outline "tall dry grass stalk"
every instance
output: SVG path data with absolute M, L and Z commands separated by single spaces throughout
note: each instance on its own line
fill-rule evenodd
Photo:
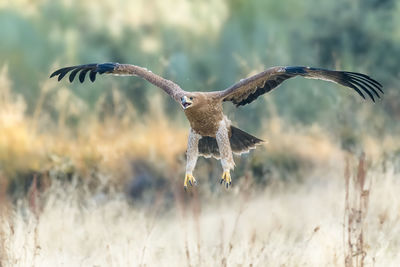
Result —
M 365 154 L 362 154 L 359 159 L 356 173 L 352 175 L 350 168 L 350 161 L 349 156 L 346 160 L 345 172 L 344 176 L 345 180 L 345 208 L 344 217 L 343 234 L 345 249 L 345 267 L 361 267 L 365 266 L 365 261 L 367 254 L 367 249 L 368 245 L 365 242 L 365 236 L 367 227 L 366 220 L 365 221 L 368 211 L 368 205 L 370 193 L 372 187 L 371 178 L 367 185 L 367 170 Z
M 146 266 L 145 261 L 146 252 L 147 248 L 149 245 L 149 239 L 151 235 L 152 234 L 158 219 L 159 219 L 159 214 L 162 202 L 162 199 L 161 194 L 158 194 L 153 208 L 150 213 L 152 214 L 150 215 L 151 219 L 147 222 L 146 227 L 146 237 L 143 243 L 143 247 L 141 253 L 139 262 L 139 266 Z
M 12 223 L 10 223 L 11 209 L 10 204 L 7 198 L 6 190 L 7 186 L 7 182 L 0 169 L 0 266 L 2 267 L 9 261 L 7 240 L 13 232 Z M 4 228 L 9 227 L 8 230 Z
M 39 254 L 40 248 L 38 237 L 38 227 L 40 223 L 41 204 L 40 203 L 38 187 L 37 175 L 34 175 L 28 194 L 28 206 L 31 213 L 34 221 L 33 238 L 33 249 L 34 247 L 32 262 L 32 267 L 36 266 L 36 256 Z
M 199 196 L 199 192 L 196 187 L 193 192 L 192 211 L 192 215 L 194 220 L 196 236 L 196 244 L 197 252 L 196 250 L 197 256 L 197 263 L 196 265 L 200 266 L 204 265 L 202 263 L 202 252 L 203 254 L 202 247 L 202 242 L 201 237 L 202 239 L 201 226 L 200 220 L 201 212 L 201 204 Z

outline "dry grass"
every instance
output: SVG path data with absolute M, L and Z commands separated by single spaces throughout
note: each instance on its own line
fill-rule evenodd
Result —
M 156 102 L 153 109 L 148 114 L 137 118 L 133 106 L 114 89 L 112 96 L 114 106 L 125 110 L 114 110 L 114 114 L 100 119 L 104 98 L 100 99 L 97 105 L 97 110 L 88 116 L 87 107 L 71 93 L 62 89 L 54 95 L 54 81 L 48 81 L 43 86 L 42 94 L 32 117 L 26 114 L 26 106 L 23 98 L 11 92 L 11 83 L 7 77 L 7 70 L 5 66 L 0 73 L 0 118 L 0 167 L 6 177 L 13 177 L 20 172 L 38 172 L 43 173 L 50 170 L 55 170 L 66 173 L 76 172 L 83 177 L 89 176 L 94 168 L 105 174 L 112 173 L 115 180 L 123 179 L 130 171 L 130 160 L 138 158 L 145 158 L 151 162 L 162 162 L 168 166 L 173 166 L 184 153 L 186 148 L 187 130 L 167 120 L 162 112 L 162 103 L 160 97 Z M 54 102 L 59 113 L 57 122 L 49 120 L 50 115 L 42 109 L 44 99 Z M 85 118 L 80 121 L 75 130 L 66 126 L 66 120 L 72 116 Z M 77 102 L 83 105 L 77 107 Z
M 107 176 L 117 183 L 124 181 L 131 175 L 131 162 L 136 159 L 144 159 L 163 171 L 168 178 L 175 179 L 177 172 L 181 167 L 186 148 L 188 128 L 176 121 L 169 120 L 163 112 L 162 96 L 152 97 L 151 109 L 147 115 L 139 114 L 128 100 L 115 88 L 101 96 L 93 111 L 80 99 L 66 88 L 62 88 L 53 80 L 47 80 L 42 85 L 42 91 L 32 114 L 27 114 L 25 100 L 11 91 L 12 84 L 7 75 L 6 65 L 0 71 L 0 169 L 7 180 L 22 174 L 54 172 L 76 174 L 83 178 L 88 177 L 94 172 Z M 306 129 L 289 127 L 276 116 L 264 123 L 262 139 L 270 141 L 263 148 L 256 150 L 257 158 L 268 156 L 275 157 L 275 163 L 288 155 L 293 159 L 302 163 L 307 162 L 320 167 L 341 167 L 343 151 L 327 132 L 316 125 Z M 386 136 L 382 139 L 376 139 L 366 134 L 360 141 L 366 153 L 373 159 L 380 159 L 385 154 L 400 148 L 397 137 Z M 56 119 L 52 118 L 51 112 L 44 108 L 46 102 L 47 107 L 52 104 L 52 112 L 56 114 Z M 67 122 L 72 119 L 77 119 L 75 127 L 70 127 Z M 112 111 L 105 107 L 111 99 Z M 112 95 L 106 100 L 106 94 Z
M 369 161 L 359 165 L 358 175 L 342 174 L 345 169 L 344 153 L 325 131 L 316 126 L 306 130 L 289 128 L 277 117 L 264 124 L 264 133 L 261 137 L 271 142 L 237 164 L 245 166 L 242 177 L 235 172 L 235 186 L 227 193 L 217 185 L 217 176 L 212 186 L 216 192 L 210 192 L 206 179 L 215 174 L 200 164 L 196 173 L 201 183 L 199 188 L 188 194 L 183 194 L 181 186 L 187 129 L 178 123 L 169 121 L 161 111 L 161 99 L 147 115 L 139 116 L 133 107 L 116 89 L 112 91 L 113 106 L 119 108 L 102 118 L 105 97 L 99 100 L 93 113 L 87 115 L 88 106 L 66 89 L 54 90 L 54 80 L 44 83 L 39 101 L 32 115 L 26 114 L 25 99 L 11 92 L 11 83 L 7 77 L 7 69 L 3 67 L 0 77 L 0 266 L 235 266 L 342 266 L 344 262 L 348 266 L 396 266 L 400 261 L 398 253 L 400 246 L 400 201 L 398 194 L 400 187 L 399 171 L 387 161 L 384 169 L 378 166 L 383 154 L 396 149 L 396 138 L 387 136 L 380 141 L 368 136 L 363 137 L 362 143 Z M 260 188 L 251 169 L 252 162 L 265 162 L 265 154 L 275 158 L 274 163 L 278 163 L 283 154 L 304 162 L 311 162 L 311 171 L 302 174 L 302 183 L 282 183 L 278 172 L 267 188 Z M 122 189 L 132 177 L 131 160 L 145 159 L 153 168 L 161 170 L 171 190 L 161 189 L 146 203 L 130 199 Z M 24 196 L 10 200 L 5 189 L 22 173 L 28 173 L 30 188 Z M 43 106 L 50 98 L 58 115 L 54 122 Z M 81 117 L 74 129 L 67 124 L 69 117 Z M 93 177 L 100 179 L 100 185 L 92 186 Z M 357 163 L 350 161 L 347 169 L 352 170 Z M 70 180 L 59 179 L 63 175 L 71 175 Z M 104 184 L 111 184 L 108 190 L 104 190 Z
M 148 209 L 129 204 L 123 195 L 116 194 L 111 196 L 95 195 L 77 188 L 54 183 L 47 191 L 36 197 L 38 201 L 34 206 L 31 198 L 19 201 L 7 216 L 2 216 L 1 229 L 2 251 L 2 266 L 194 266 L 237 266 L 342 266 L 345 261 L 347 266 L 396 266 L 400 261 L 398 252 L 400 248 L 400 201 L 398 194 L 400 187 L 400 176 L 391 169 L 384 172 L 376 168 L 368 172 L 366 178 L 373 181 L 369 195 L 368 213 L 350 214 L 350 219 L 363 218 L 359 221 L 354 219 L 348 227 L 343 228 L 343 214 L 349 210 L 344 208 L 343 197 L 346 187 L 341 176 L 333 172 L 311 178 L 303 185 L 290 185 L 276 184 L 257 194 L 250 194 L 243 185 L 236 193 L 232 192 L 217 199 L 200 198 L 202 191 L 190 201 L 177 192 L 175 205 L 166 210 L 160 205 L 161 199 Z M 343 233 L 349 229 L 351 248 L 343 244 Z M 41 207 L 39 213 L 37 204 Z
M 217 184 L 220 173 L 219 162 L 200 160 L 195 173 L 200 186 L 185 194 L 182 189 L 184 162 L 188 126 L 181 123 L 183 117 L 172 120 L 162 112 L 163 96 L 152 98 L 150 113 L 140 114 L 116 87 L 104 93 L 94 105 L 90 106 L 62 83 L 47 79 L 41 86 L 41 92 L 32 110 L 28 109 L 26 99 L 15 93 L 6 66 L 0 66 L 0 267 L 13 266 L 347 266 L 400 266 L 400 186 L 399 135 L 389 136 L 380 122 L 396 116 L 370 116 L 373 108 L 345 109 L 356 119 L 376 126 L 379 138 L 365 133 L 355 137 L 352 131 L 321 128 L 317 125 L 307 127 L 288 125 L 280 118 L 272 100 L 266 104 L 271 119 L 262 123 L 262 134 L 255 134 L 269 143 L 237 161 L 232 190 L 226 191 Z M 39 60 L 40 50 L 31 58 L 29 53 L 39 47 L 65 47 L 66 53 L 57 53 L 58 60 L 71 63 L 86 58 L 115 56 L 126 59 L 124 52 L 116 53 L 120 45 L 149 56 L 141 59 L 144 63 L 158 55 L 160 59 L 154 71 L 159 73 L 168 66 L 169 77 L 178 76 L 173 71 L 193 64 L 201 76 L 208 75 L 203 66 L 204 51 L 198 48 L 205 44 L 210 58 L 221 53 L 220 49 L 212 49 L 213 43 L 229 44 L 236 30 L 254 24 L 254 34 L 265 24 L 258 15 L 237 1 L 137 0 L 133 1 L 63 0 L 2 0 L 0 4 L 6 19 L 13 19 L 12 27 L 6 26 L 5 30 L 28 32 L 29 48 L 16 47 L 10 62 L 28 75 L 34 63 L 43 67 L 47 59 Z M 293 28 L 292 22 L 278 23 L 272 18 L 270 28 L 249 46 L 256 51 L 259 42 L 264 48 L 253 60 L 234 55 L 242 73 L 256 73 L 253 66 L 263 58 L 273 63 L 278 57 L 287 62 L 291 57 L 286 48 L 292 49 L 292 38 L 281 38 L 282 33 Z M 365 158 L 346 154 L 336 138 L 338 132 L 356 143 L 356 147 L 365 153 Z M 141 177 L 143 170 L 151 182 L 149 188 L 134 199 L 126 188 Z M 385 105 L 386 112 L 396 112 L 393 90 L 387 90 L 386 100 L 376 105 Z M 273 14 L 288 14 L 281 5 L 267 5 Z M 205 82 L 210 88 L 216 85 L 216 76 Z M 109 49 L 95 46 L 99 41 L 110 45 Z M 176 43 L 182 44 L 181 50 L 192 52 L 176 53 Z M 299 7 L 300 14 L 306 14 L 307 4 Z M 303 31 L 303 44 L 310 34 Z M 351 67 L 352 58 L 342 64 Z M 384 76 L 389 87 L 390 73 Z M 195 89 L 196 79 L 188 80 Z M 168 35 L 180 42 L 169 42 Z M 17 88 L 30 93 L 32 88 Z M 238 46 L 245 48 L 248 44 L 241 42 Z M 54 10 L 54 16 L 43 15 Z M 314 54 L 304 49 L 304 55 Z M 139 171 L 132 170 L 139 165 Z
M 349 164 L 349 160 L 347 158 L 344 179 L 345 177 L 345 201 L 344 224 L 344 229 L 343 231 L 345 244 L 345 267 L 360 266 L 364 266 L 367 253 L 364 241 L 364 233 L 366 225 L 365 220 L 368 211 L 369 197 L 371 186 L 371 182 L 368 186 L 366 183 L 367 173 L 365 158 L 366 155 L 362 154 L 359 161 L 356 175 L 353 175 L 353 180 L 351 177 Z

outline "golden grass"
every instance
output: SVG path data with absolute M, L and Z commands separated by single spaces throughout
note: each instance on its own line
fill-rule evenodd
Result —
M 349 203 L 347 211 L 345 207 L 344 152 L 326 131 L 317 126 L 306 129 L 292 129 L 276 116 L 264 124 L 262 138 L 270 142 L 251 154 L 261 162 L 270 157 L 291 157 L 302 162 L 311 162 L 313 169 L 302 176 L 304 184 L 273 182 L 265 189 L 259 189 L 250 170 L 245 170 L 243 177 L 234 177 L 234 187 L 227 193 L 215 183 L 216 195 L 209 192 L 206 181 L 210 173 L 200 166 L 196 171 L 200 184 L 199 189 L 185 195 L 181 190 L 184 154 L 188 129 L 180 124 L 169 120 L 163 113 L 161 97 L 152 99 L 152 108 L 147 115 L 140 115 L 117 89 L 112 90 L 113 106 L 121 109 L 101 117 L 105 96 L 99 100 L 94 111 L 88 114 L 89 108 L 76 96 L 64 87 L 55 91 L 55 81 L 46 81 L 42 87 L 42 93 L 32 114 L 27 114 L 24 99 L 11 91 L 11 83 L 7 77 L 7 69 L 2 68 L 0 75 L 0 266 L 174 266 L 233 266 L 238 265 L 267 266 L 342 266 L 354 261 L 358 265 L 392 266 L 399 261 L 400 227 L 399 171 L 387 161 L 383 171 L 379 166 L 383 155 L 398 148 L 397 138 L 386 136 L 381 142 L 365 134 L 361 141 L 367 156 L 369 187 L 354 193 L 361 203 L 364 190 L 368 190 L 368 211 L 359 216 L 360 207 Z M 174 202 L 159 192 L 153 201 L 145 205 L 136 199 L 132 206 L 123 190 L 103 191 L 89 186 L 90 182 L 78 186 L 73 178 L 71 183 L 60 182 L 53 173 L 70 174 L 90 181 L 94 171 L 105 177 L 106 182 L 123 188 L 132 177 L 130 162 L 137 159 L 147 160 L 152 167 L 163 171 L 172 191 Z M 11 204 L 6 195 L 7 184 L 21 173 L 28 173 L 31 180 L 35 173 L 48 176 L 52 181 L 46 187 L 37 188 L 35 179 L 27 195 Z M 43 106 L 50 98 L 59 118 L 53 121 Z M 73 127 L 68 126 L 69 117 L 79 117 L 78 124 Z M 345 218 L 362 218 L 361 222 L 354 223 Z
M 107 117 L 102 121 L 97 114 L 86 115 L 87 110 L 83 108 L 77 111 L 71 106 L 76 105 L 76 99 L 64 94 L 58 94 L 59 119 L 55 124 L 48 120 L 48 114 L 42 110 L 43 100 L 51 90 L 49 82 L 43 85 L 42 95 L 32 116 L 27 115 L 25 111 L 25 104 L 22 98 L 11 93 L 11 84 L 7 77 L 7 69 L 3 68 L 0 77 L 0 134 L 0 166 L 4 174 L 9 177 L 15 176 L 16 173 L 25 171 L 38 172 L 43 172 L 55 166 L 59 166 L 67 162 L 79 172 L 85 174 L 89 173 L 92 168 L 101 166 L 101 170 L 107 173 L 111 172 L 115 178 L 123 177 L 126 173 L 129 160 L 137 158 L 145 158 L 153 162 L 162 162 L 168 166 L 173 165 L 186 149 L 187 129 L 178 126 L 174 123 L 167 120 L 162 112 L 162 103 L 160 97 L 152 100 L 155 106 L 148 114 L 134 119 L 136 114 L 132 106 L 114 90 L 114 100 L 119 101 L 115 105 L 127 106 L 126 114 L 122 117 Z M 66 117 L 71 116 L 71 110 L 79 116 L 83 117 L 77 130 L 70 129 L 65 124 Z
M 162 95 L 152 96 L 152 104 L 148 113 L 140 115 L 132 105 L 116 88 L 104 93 L 92 110 L 68 88 L 59 88 L 59 84 L 52 80 L 45 81 L 41 87 L 41 93 L 32 114 L 27 114 L 25 100 L 11 91 L 12 83 L 8 78 L 7 67 L 3 67 L 0 72 L 0 172 L 3 178 L 9 182 L 21 178 L 16 184 L 24 183 L 29 184 L 34 174 L 47 178 L 46 184 L 51 183 L 53 179 L 63 177 L 90 180 L 95 177 L 105 182 L 124 188 L 136 176 L 131 167 L 134 162 L 144 161 L 169 183 L 183 180 L 184 162 L 188 129 L 176 120 L 172 121 L 164 115 Z M 261 167 L 258 175 L 266 176 L 256 178 L 267 182 L 275 179 L 304 178 L 315 168 L 319 170 L 326 168 L 343 168 L 343 151 L 326 130 L 315 125 L 307 129 L 298 127 L 288 127 L 277 115 L 264 123 L 260 137 L 268 142 L 251 153 L 249 160 L 238 160 L 237 172 L 233 174 L 234 180 L 253 172 L 252 168 Z M 385 153 L 399 149 L 398 138 L 387 136 L 381 141 L 364 134 L 361 141 L 366 153 L 374 163 L 380 162 Z M 210 166 L 204 166 L 200 162 L 195 174 L 201 183 L 210 180 Z M 48 110 L 49 102 L 58 117 L 52 119 Z M 68 126 L 69 118 L 78 118 L 75 127 Z M 107 114 L 105 107 L 111 101 L 113 110 Z M 269 103 L 269 107 L 273 108 L 273 103 Z M 217 181 L 219 175 L 214 174 Z
M 114 180 L 126 179 L 130 171 L 130 161 L 137 159 L 144 159 L 169 173 L 176 173 L 177 169 L 183 171 L 182 161 L 186 149 L 188 126 L 184 127 L 178 122 L 169 120 L 163 111 L 163 95 L 153 96 L 149 113 L 139 114 L 128 100 L 115 87 L 111 91 L 111 99 L 114 110 L 109 114 L 105 113 L 104 106 L 107 102 L 105 95 L 100 98 L 93 111 L 80 99 L 67 88 L 62 88 L 53 80 L 47 80 L 42 85 L 42 90 L 32 114 L 27 114 L 25 101 L 22 96 L 14 94 L 11 89 L 12 85 L 7 74 L 7 67 L 3 67 L 0 74 L 0 167 L 3 174 L 10 179 L 20 173 L 44 173 L 52 169 L 69 169 L 83 177 L 88 176 L 94 169 L 108 175 Z M 264 157 L 284 154 L 303 162 L 310 162 L 316 166 L 336 166 L 342 162 L 343 151 L 326 131 L 316 125 L 306 129 L 289 127 L 276 116 L 264 123 L 263 132 L 260 137 L 269 142 L 255 151 Z M 374 160 L 378 160 L 386 153 L 400 148 L 398 138 L 389 136 L 379 140 L 366 134 L 360 140 L 366 154 Z M 46 102 L 57 115 L 57 120 L 50 119 L 51 115 L 44 107 Z M 67 123 L 70 118 L 77 120 L 77 125 L 71 128 Z
M 365 240 L 365 229 L 366 225 L 365 220 L 368 212 L 369 196 L 371 188 L 371 180 L 367 181 L 367 170 L 364 153 L 362 154 L 359 160 L 359 162 L 356 175 L 350 175 L 349 159 L 347 159 L 344 177 L 345 179 L 345 206 L 344 217 L 343 234 L 345 246 L 345 267 L 359 266 L 363 267 L 365 265 L 365 261 L 367 254 Z
M 157 201 L 148 209 L 135 205 L 130 205 L 123 195 L 101 196 L 83 192 L 77 188 L 54 183 L 50 189 L 38 196 L 41 211 L 37 217 L 29 199 L 20 201 L 9 216 L 2 216 L 1 224 L 2 252 L 2 266 L 172 266 L 237 266 L 344 266 L 346 249 L 343 238 L 345 206 L 344 198 L 345 186 L 343 175 L 331 170 L 325 177 L 314 177 L 302 185 L 277 184 L 256 195 L 247 190 L 255 185 L 244 186 L 236 193 L 232 192 L 214 200 L 202 197 L 202 192 L 189 202 L 176 193 L 176 204 L 166 210 L 162 209 L 162 201 Z M 398 195 L 400 188 L 400 176 L 390 167 L 385 173 L 378 169 L 370 170 L 366 177 L 371 180 L 368 213 L 363 215 L 363 261 L 365 265 L 394 266 L 399 262 L 400 236 L 400 199 Z M 351 231 L 359 231 L 358 226 Z

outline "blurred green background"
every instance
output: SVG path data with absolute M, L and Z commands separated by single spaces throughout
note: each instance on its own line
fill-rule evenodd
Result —
M 395 0 L 333 1 L 246 1 L 242 0 L 226 1 L 76 1 L 72 0 L 56 1 L 16 1 L 1 3 L 0 18 L 0 64 L 8 64 L 14 90 L 22 94 L 27 99 L 29 110 L 33 109 L 40 93 L 40 83 L 58 66 L 111 61 L 134 64 L 147 67 L 157 73 L 175 81 L 187 90 L 221 90 L 253 72 L 277 65 L 303 65 L 355 71 L 369 74 L 383 84 L 386 94 L 383 102 L 370 106 L 359 99 L 356 95 L 335 85 L 298 79 L 284 84 L 281 89 L 268 95 L 278 108 L 278 112 L 294 122 L 339 124 L 345 122 L 338 117 L 344 114 L 354 114 L 358 109 L 371 108 L 374 114 L 400 119 L 399 92 L 396 87 L 399 76 L 400 52 L 400 2 Z M 140 111 L 145 112 L 148 105 L 146 96 L 159 93 L 152 85 L 137 79 L 115 79 L 106 78 L 93 85 L 89 84 L 83 85 L 74 84 L 70 87 L 80 97 L 90 104 L 95 103 L 101 93 L 115 83 L 124 92 Z M 253 104 L 242 108 L 243 112 L 235 113 L 237 120 L 251 128 L 260 125 L 260 116 L 268 116 L 265 99 L 261 99 Z M 172 108 L 173 103 L 169 100 L 167 108 L 175 117 L 179 108 Z
M 332 83 L 298 78 L 286 82 L 277 90 L 270 93 L 251 104 L 237 109 L 226 103 L 226 112 L 236 125 L 249 132 L 262 137 L 268 136 L 265 125 L 270 119 L 278 117 L 288 127 L 310 128 L 316 125 L 322 128 L 346 150 L 357 148 L 359 137 L 368 135 L 381 140 L 389 136 L 397 136 L 400 129 L 400 111 L 398 82 L 400 75 L 400 1 L 390 0 L 358 0 L 317 1 L 213 0 L 136 0 L 132 1 L 66 0 L 59 1 L 41 0 L 0 0 L 0 66 L 7 66 L 11 89 L 15 95 L 23 98 L 26 104 L 24 114 L 28 117 L 39 112 L 47 114 L 46 123 L 39 124 L 38 133 L 48 131 L 53 120 L 55 129 L 60 126 L 60 116 L 64 116 L 66 128 L 73 129 L 85 124 L 93 111 L 102 118 L 109 113 L 116 113 L 114 88 L 118 89 L 124 99 L 128 99 L 136 113 L 135 121 L 139 123 L 155 107 L 154 96 L 163 94 L 158 88 L 138 78 L 102 77 L 92 84 L 87 80 L 85 84 L 62 82 L 55 86 L 69 89 L 77 109 L 84 107 L 80 112 L 63 113 L 56 106 L 53 96 L 59 94 L 57 87 L 43 96 L 43 91 L 50 73 L 59 67 L 89 63 L 114 62 L 129 63 L 145 67 L 156 73 L 174 81 L 187 91 L 200 91 L 221 90 L 243 78 L 272 66 L 281 65 L 303 65 L 366 73 L 384 85 L 385 96 L 375 104 L 361 99 L 356 93 Z M 167 113 L 167 121 L 176 123 L 183 127 L 189 126 L 179 107 L 169 98 L 163 95 L 160 107 Z M 299 163 L 280 164 L 272 159 L 272 164 L 284 169 Z M 97 105 L 101 99 L 103 105 L 100 113 Z M 5 169 L 4 158 L 13 156 L 5 153 L 2 164 Z M 257 162 L 254 172 L 261 168 Z M 187 140 L 178 140 L 185 144 Z

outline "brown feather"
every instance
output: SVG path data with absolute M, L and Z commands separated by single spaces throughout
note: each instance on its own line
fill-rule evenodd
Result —
M 284 81 L 292 77 L 301 76 L 307 78 L 324 80 L 337 83 L 353 89 L 361 96 L 365 98 L 362 92 L 366 93 L 375 102 L 374 95 L 379 98 L 380 98 L 379 92 L 383 93 L 381 84 L 368 76 L 364 74 L 351 72 L 326 70 L 327 69 L 293 66 L 295 67 L 274 67 L 250 77 L 242 80 L 225 90 L 218 92 L 219 97 L 224 101 L 232 101 L 237 106 L 245 105 L 250 103 L 256 99 L 261 95 L 266 93 L 279 86 Z
M 230 134 L 229 139 L 231 148 L 233 153 L 237 155 L 240 155 L 244 153 L 248 153 L 250 150 L 255 149 L 257 145 L 259 145 L 264 141 L 245 132 L 231 125 L 230 130 Z M 199 141 L 198 147 L 199 149 L 199 155 L 206 157 L 206 158 L 213 157 L 220 160 L 220 155 L 219 150 L 216 139 L 212 137 L 207 136 L 203 136 Z
M 188 93 L 189 96 L 193 97 L 193 104 L 188 108 L 184 110 L 186 116 L 190 123 L 192 129 L 197 133 L 203 136 L 215 137 L 216 133 L 218 130 L 220 121 L 224 118 L 223 117 L 222 103 L 219 99 L 215 99 L 211 94 L 199 92 Z
M 128 64 L 110 63 L 103 63 L 99 64 L 95 63 L 94 64 L 76 65 L 78 66 L 67 67 L 57 70 L 50 75 L 50 78 L 58 75 L 58 82 L 71 71 L 72 71 L 69 77 L 69 81 L 72 82 L 79 71 L 80 72 L 79 77 L 80 82 L 83 83 L 85 79 L 86 74 L 90 71 L 89 76 L 91 81 L 94 82 L 96 78 L 96 74 L 107 74 L 129 76 L 138 76 L 148 81 L 154 85 L 164 90 L 168 94 L 176 101 L 179 102 L 181 98 L 186 92 L 173 82 L 153 73 L 147 69 L 137 66 Z

